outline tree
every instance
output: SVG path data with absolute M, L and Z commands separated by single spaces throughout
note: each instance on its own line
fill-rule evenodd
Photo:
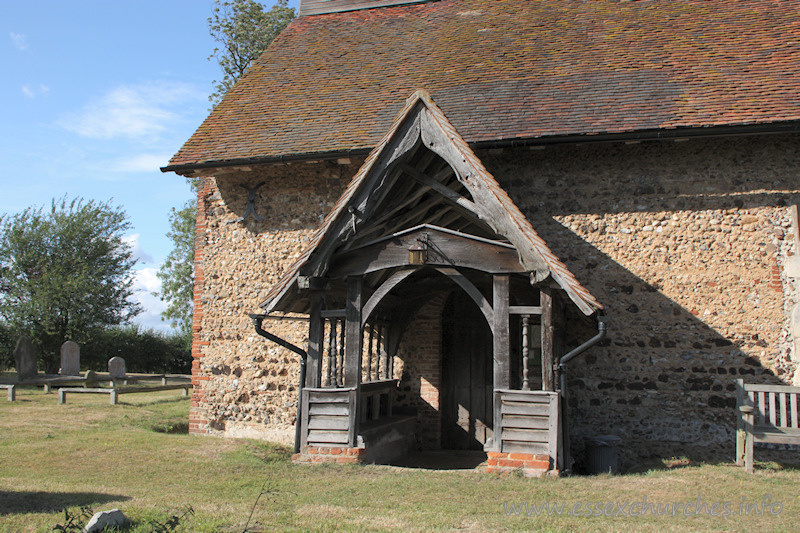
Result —
M 294 9 L 287 7 L 287 0 L 280 0 L 267 12 L 263 5 L 253 0 L 216 0 L 213 15 L 208 21 L 211 34 L 220 45 L 209 58 L 217 58 L 224 74 L 222 81 L 215 82 L 215 92 L 208 98 L 215 106 L 247 69 L 294 17 Z M 170 230 L 167 234 L 174 246 L 157 274 L 162 282 L 161 290 L 157 295 L 169 305 L 163 313 L 161 318 L 172 321 L 187 337 L 191 332 L 193 305 L 194 254 L 195 234 L 196 201 L 189 201 L 179 210 L 172 208 L 170 218 Z
M 217 58 L 224 75 L 221 81 L 215 81 L 215 92 L 208 98 L 215 107 L 222 98 L 245 72 L 253 61 L 259 57 L 269 44 L 289 23 L 295 16 L 294 9 L 287 7 L 287 0 L 280 0 L 267 12 L 261 3 L 254 0 L 217 0 L 213 12 L 213 16 L 208 19 L 210 34 L 220 44 L 207 59 Z
M 97 329 L 127 322 L 142 310 L 132 299 L 133 269 L 135 263 L 130 245 L 122 239 L 130 225 L 123 210 L 108 203 L 64 198 L 52 201 L 50 209 L 31 207 L 16 215 L 0 217 L 0 318 L 15 335 L 27 334 L 42 350 L 42 362 L 47 373 L 57 371 L 59 364 L 59 347 L 67 340 L 86 342 Z
M 173 247 L 157 274 L 162 283 L 162 287 L 158 296 L 168 304 L 167 308 L 162 314 L 163 319 L 172 321 L 175 326 L 183 333 L 188 336 L 191 332 L 193 308 L 193 292 L 195 237 L 196 199 L 186 203 L 181 210 L 171 209 L 170 222 L 171 229 L 166 235 L 173 241 Z

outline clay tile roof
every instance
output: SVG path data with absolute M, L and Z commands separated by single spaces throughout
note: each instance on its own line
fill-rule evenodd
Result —
M 427 90 L 468 143 L 720 126 L 761 125 L 800 119 L 800 1 L 686 0 L 625 2 L 617 0 L 442 0 L 437 2 L 301 17 L 293 21 L 173 158 L 167 171 L 211 162 L 310 157 L 316 154 L 365 151 L 378 144 L 402 106 L 407 95 L 417 89 Z

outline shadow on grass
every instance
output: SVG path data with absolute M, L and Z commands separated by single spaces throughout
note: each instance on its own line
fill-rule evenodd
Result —
M 756 470 L 771 471 L 777 472 L 780 471 L 789 471 L 796 472 L 800 471 L 800 463 L 794 462 L 772 461 L 756 461 L 754 466 Z
M 0 516 L 8 514 L 17 514 L 59 511 L 65 508 L 99 505 L 112 501 L 128 501 L 130 497 L 112 494 L 84 492 L 49 492 L 9 491 L 1 490 L 0 495 Z
M 707 466 L 740 468 L 743 472 L 744 467 L 736 465 L 734 459 L 725 460 L 713 459 L 706 456 L 690 457 L 683 456 L 667 458 L 653 458 L 621 471 L 618 475 L 641 475 L 649 472 L 666 471 Z M 797 452 L 789 450 L 765 449 L 757 448 L 755 467 L 756 471 L 770 471 L 777 472 L 781 471 L 796 472 L 800 471 L 800 457 L 796 457 Z M 594 475 L 582 469 L 574 472 L 578 475 Z M 793 453 L 795 458 L 786 456 Z
M 406 468 L 432 470 L 473 470 L 486 462 L 487 457 L 486 453 L 481 451 L 461 450 L 433 450 L 435 451 L 414 452 L 400 457 L 388 463 L 389 465 Z
M 683 469 L 691 467 L 698 467 L 706 465 L 712 465 L 716 466 L 730 464 L 723 461 L 716 461 L 700 460 L 683 457 L 674 457 L 672 458 L 661 458 L 643 462 L 627 469 L 619 474 L 624 475 L 628 474 L 635 475 L 656 471 L 665 471 Z M 584 472 L 582 475 L 593 475 Z
M 267 442 L 250 442 L 247 447 L 247 451 L 267 464 L 286 463 L 290 463 L 293 449 L 287 446 L 275 443 Z
M 173 397 L 161 398 L 148 401 L 127 401 L 119 400 L 117 405 L 123 405 L 135 407 L 144 407 L 168 404 L 177 404 L 183 402 L 188 401 L 189 397 L 178 394 Z M 139 393 L 140 398 L 142 394 L 148 394 L 146 393 Z
M 154 424 L 150 427 L 151 430 L 158 433 L 173 434 L 179 434 L 188 435 L 189 431 L 189 426 L 188 422 L 184 421 L 168 423 L 167 422 Z

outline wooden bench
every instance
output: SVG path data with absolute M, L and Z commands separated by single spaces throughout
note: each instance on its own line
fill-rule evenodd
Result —
M 747 472 L 752 473 L 754 469 L 754 446 L 755 442 L 800 445 L 800 414 L 798 410 L 800 387 L 773 385 L 745 384 L 740 378 L 737 382 L 737 440 L 736 461 L 739 466 L 744 465 Z
M 44 393 L 49 393 L 54 389 L 65 387 L 81 385 L 85 388 L 96 388 L 99 383 L 107 381 L 110 388 L 115 388 L 133 383 L 152 380 L 161 380 L 161 385 L 176 384 L 185 384 L 190 382 L 191 376 L 180 374 L 128 374 L 122 377 L 116 378 L 111 378 L 104 374 L 95 374 L 90 378 L 83 376 L 63 376 L 39 379 L 26 382 L 26 384 L 37 385 L 43 385 Z
M 168 390 L 175 390 L 182 389 L 182 396 L 187 396 L 189 388 L 193 387 L 191 383 L 153 386 L 119 387 L 107 388 L 59 388 L 58 393 L 58 403 L 63 405 L 66 401 L 66 393 L 110 394 L 110 404 L 115 406 L 118 402 L 118 395 L 125 394 L 152 392 Z
M 121 377 L 109 378 L 109 387 L 116 387 L 120 385 L 126 385 L 143 381 L 160 380 L 162 385 L 168 385 L 170 380 L 175 384 L 183 384 L 190 381 L 191 377 L 190 375 L 177 374 L 127 374 Z
M 15 401 L 15 393 L 16 389 L 14 384 L 0 384 L 0 389 L 6 389 L 7 391 L 8 397 L 8 401 L 11 402 Z
M 88 381 L 82 377 L 76 377 L 72 378 L 52 378 L 39 380 L 33 384 L 43 386 L 43 392 L 47 394 L 60 387 L 81 385 L 84 387 L 91 386 L 92 384 L 96 384 L 96 381 Z

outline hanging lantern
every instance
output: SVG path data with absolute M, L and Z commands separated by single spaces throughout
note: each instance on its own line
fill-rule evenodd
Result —
M 409 263 L 413 265 L 421 265 L 425 264 L 427 257 L 427 242 L 421 239 L 417 239 L 412 246 L 408 249 L 409 253 Z

